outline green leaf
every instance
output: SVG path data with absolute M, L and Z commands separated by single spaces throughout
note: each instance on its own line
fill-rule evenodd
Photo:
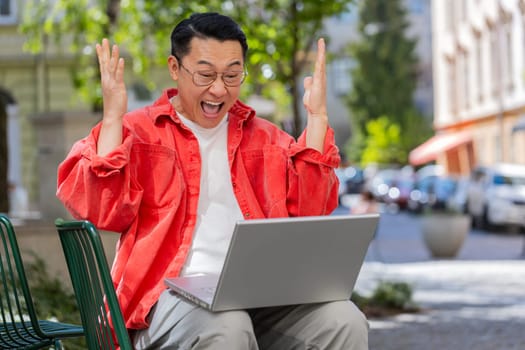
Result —
M 24 48 L 35 54 L 43 52 L 42 37 L 47 36 L 60 47 L 65 44 L 76 58 L 72 74 L 78 94 L 95 105 L 100 105 L 99 76 L 86 69 L 97 65 L 94 49 L 90 57 L 84 57 L 83 51 L 105 37 L 118 44 L 127 55 L 127 67 L 131 67 L 135 76 L 139 77 L 149 86 L 153 88 L 152 69 L 165 64 L 170 49 L 169 36 L 175 23 L 194 12 L 215 11 L 229 15 L 240 24 L 247 36 L 250 47 L 248 61 L 249 78 L 243 91 L 274 97 L 279 104 L 275 119 L 291 115 L 296 126 L 302 125 L 301 115 L 302 101 L 298 84 L 304 74 L 311 72 L 312 66 L 304 53 L 313 49 L 317 38 L 321 37 L 323 20 L 344 12 L 352 0 L 309 1 L 267 0 L 241 0 L 235 1 L 209 0 L 205 2 L 163 0 L 149 1 L 125 0 L 56 0 L 55 5 L 51 10 L 49 0 L 28 0 L 24 13 L 31 13 L 24 17 L 20 30 L 28 36 Z M 263 65 L 274 73 L 270 81 L 260 72 Z M 114 19 L 109 13 L 108 8 L 119 8 Z M 276 96 L 275 91 L 288 96 Z M 295 133 L 296 137 L 301 130 L 297 129 Z

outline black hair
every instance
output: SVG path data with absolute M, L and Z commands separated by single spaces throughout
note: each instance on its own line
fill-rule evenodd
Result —
M 245 60 L 248 48 L 246 37 L 238 24 L 229 17 L 213 12 L 195 13 L 188 18 L 183 20 L 175 26 L 171 34 L 171 54 L 179 60 L 189 53 L 190 49 L 190 42 L 195 36 L 203 39 L 210 38 L 221 41 L 234 40 L 239 42 L 242 48 L 244 61 Z

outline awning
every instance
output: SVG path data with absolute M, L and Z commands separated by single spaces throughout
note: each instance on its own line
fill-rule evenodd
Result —
M 518 131 L 522 131 L 525 130 L 525 115 L 523 116 L 521 116 L 514 125 L 512 129 L 512 131 L 513 133 Z
M 449 132 L 451 133 L 438 134 L 432 137 L 428 140 L 411 151 L 409 155 L 409 162 L 413 165 L 419 165 L 427 163 L 436 159 L 438 155 L 455 148 L 472 140 L 470 133 L 466 132 Z

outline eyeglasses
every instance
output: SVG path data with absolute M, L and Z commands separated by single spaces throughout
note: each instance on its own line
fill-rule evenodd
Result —
M 243 82 L 247 74 L 245 71 L 228 71 L 221 73 L 211 70 L 202 70 L 192 72 L 183 65 L 179 60 L 180 66 L 188 73 L 192 76 L 193 83 L 197 86 L 208 86 L 212 84 L 217 78 L 220 75 L 223 82 L 225 86 L 230 87 L 235 87 L 240 86 Z

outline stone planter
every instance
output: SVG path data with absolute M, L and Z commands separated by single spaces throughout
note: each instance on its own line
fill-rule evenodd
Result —
M 433 257 L 442 258 L 448 258 L 455 257 L 464 243 L 464 241 L 470 230 L 471 224 L 469 215 L 445 213 L 430 213 L 422 216 L 421 226 L 424 242 Z

